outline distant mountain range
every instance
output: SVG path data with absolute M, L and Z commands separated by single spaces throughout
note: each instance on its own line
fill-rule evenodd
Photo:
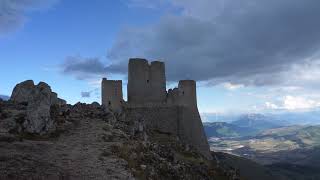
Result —
M 4 95 L 0 95 L 0 99 L 5 100 L 7 100 L 11 97 Z
M 255 129 L 255 130 L 262 131 L 267 129 L 283 127 L 283 126 L 287 126 L 289 123 L 283 120 L 276 120 L 271 117 L 266 116 L 261 114 L 246 114 L 248 115 L 244 115 L 240 116 L 237 120 L 231 122 L 231 124 L 235 125 L 239 127 Z
M 264 130 L 252 136 L 234 136 L 231 138 L 225 135 L 221 138 L 214 136 L 209 139 L 210 146 L 213 151 L 220 151 L 229 153 L 255 161 L 267 168 L 274 176 L 281 177 L 280 179 L 287 180 L 295 179 L 297 180 L 316 179 L 320 179 L 320 172 L 318 171 L 320 168 L 320 126 L 294 125 L 296 126 L 288 126 L 277 128 Z M 215 129 L 211 126 L 217 127 L 219 133 L 220 129 L 231 128 L 236 131 L 239 127 L 229 123 L 210 123 L 211 130 Z M 241 119 L 239 125 L 240 125 L 252 128 L 255 124 L 259 130 L 261 123 L 257 123 L 250 118 L 250 121 Z M 239 162 L 239 167 L 244 167 L 246 162 L 238 158 L 234 158 Z M 208 129 L 208 123 L 205 123 L 205 129 Z M 210 135 L 207 131 L 207 135 L 210 136 Z
M 284 121 L 276 120 L 269 119 L 268 117 L 260 114 L 252 114 L 248 115 L 243 115 L 239 117 L 233 121 L 229 122 L 206 122 L 204 123 L 204 127 L 206 134 L 208 138 L 213 137 L 236 137 L 251 136 L 256 135 L 261 132 L 268 129 L 278 128 L 286 126 L 288 123 Z
M 251 114 L 235 115 L 207 114 L 203 115 L 205 121 L 217 121 L 215 122 L 204 122 L 204 127 L 211 149 L 216 152 L 224 152 L 230 154 L 217 153 L 217 158 L 236 167 L 250 179 L 258 179 L 251 176 L 262 177 L 266 179 L 274 179 L 289 180 L 294 179 L 298 180 L 315 179 L 320 179 L 320 146 L 320 110 L 316 110 L 305 112 L 284 112 L 272 114 Z M 251 171 L 255 168 L 254 173 Z M 268 177 L 268 173 L 272 177 Z M 233 156 L 229 154 L 238 155 Z M 260 164 L 256 164 L 253 161 Z
M 271 128 L 275 125 L 276 128 L 279 125 L 283 126 L 300 125 L 320 125 L 320 110 L 312 110 L 314 111 L 296 112 L 280 112 L 276 113 L 256 114 L 242 114 L 238 115 L 232 114 L 224 114 L 206 113 L 202 114 L 202 117 L 203 121 L 208 122 L 225 122 L 232 123 L 238 125 L 245 126 L 249 125 L 249 126 L 253 125 L 257 123 L 261 124 L 263 123 L 267 123 L 264 127 L 270 126 Z
M 236 125 L 230 123 L 222 122 L 211 122 L 213 123 L 205 122 L 207 123 L 203 123 L 206 134 L 208 138 L 213 137 L 223 138 L 224 137 L 240 137 L 245 136 L 254 135 L 258 133 L 258 130 L 248 127 L 240 127 Z
M 317 110 L 302 112 L 286 112 L 275 114 L 266 115 L 272 117 L 273 120 L 284 120 L 288 122 L 290 126 L 291 125 L 320 125 L 320 110 L 316 109 Z

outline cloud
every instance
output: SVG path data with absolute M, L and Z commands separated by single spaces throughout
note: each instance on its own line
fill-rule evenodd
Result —
M 302 96 L 297 96 L 287 95 L 283 97 L 281 101 L 275 102 L 265 102 L 265 108 L 271 110 L 287 110 L 292 111 L 309 110 L 314 109 L 320 107 L 320 99 L 318 98 L 310 98 Z
M 78 56 L 70 56 L 65 59 L 65 60 L 63 64 L 61 65 L 62 71 L 64 74 L 71 75 L 75 77 L 80 80 L 89 79 L 97 76 L 101 76 L 106 73 L 106 66 L 98 59 L 100 58 L 85 58 Z
M 87 98 L 91 97 L 91 92 L 81 92 L 81 97 L 86 98 Z
M 284 102 L 284 108 L 288 110 L 306 109 L 310 109 L 314 108 L 319 107 L 320 103 L 314 100 L 306 99 L 302 97 L 286 96 L 285 95 Z
M 255 1 L 241 0 L 237 1 L 229 0 L 204 0 L 194 1 L 190 0 L 182 1 L 174 0 L 171 5 L 180 10 L 178 15 L 169 15 L 163 18 L 157 23 L 148 26 L 127 28 L 120 32 L 115 43 L 108 53 L 108 58 L 117 64 L 117 69 L 126 72 L 127 59 L 131 57 L 144 57 L 150 59 L 162 60 L 166 62 L 167 76 L 168 80 L 174 81 L 185 78 L 213 82 L 210 84 L 218 84 L 228 82 L 232 84 L 239 84 L 259 86 L 289 84 L 293 86 L 303 80 L 303 76 L 294 76 L 298 79 L 288 82 L 288 74 L 300 73 L 298 68 L 312 68 L 304 66 L 319 58 L 320 40 L 320 11 L 316 8 L 320 6 L 320 1 L 316 0 L 303 1 L 299 0 L 285 0 Z M 314 72 L 320 72 L 320 68 L 316 68 Z
M 84 98 L 88 98 L 92 97 L 92 92 L 94 96 L 95 95 L 98 96 L 100 94 L 99 91 L 100 88 L 95 88 L 95 89 L 88 91 L 82 91 L 81 93 L 81 97 Z
M 107 73 L 111 74 L 112 73 L 124 73 L 123 69 L 115 63 L 111 66 L 109 66 L 101 61 L 100 58 L 94 57 L 69 56 L 68 56 L 60 66 L 61 72 L 64 74 L 74 76 L 76 79 L 81 80 L 88 80 L 90 79 L 94 81 L 92 82 L 96 82 L 98 78 L 105 77 Z
M 266 108 L 271 109 L 279 109 L 278 105 L 275 104 L 270 102 L 266 102 L 265 104 Z
M 229 90 L 234 90 L 245 87 L 241 84 L 232 84 L 228 82 L 225 83 L 223 83 L 223 87 Z
M 41 10 L 42 9 L 46 9 L 51 6 L 58 2 L 58 0 L 1 0 L 0 3 L 0 35 L 3 35 L 15 30 L 20 27 L 25 23 L 27 19 L 27 15 L 26 14 L 31 11 Z

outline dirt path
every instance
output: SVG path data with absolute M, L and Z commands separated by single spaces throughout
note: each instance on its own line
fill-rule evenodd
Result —
M 111 154 L 112 146 L 118 143 L 117 141 L 125 137 L 110 127 L 108 131 L 108 124 L 100 119 L 82 119 L 78 125 L 68 132 L 62 134 L 58 140 L 50 141 L 37 141 L 25 140 L 21 142 L 0 142 L 0 171 L 4 173 L 0 177 L 1 179 L 6 178 L 49 179 L 124 179 L 133 179 L 131 174 L 126 167 L 126 162 Z M 106 141 L 106 137 L 111 137 L 115 140 L 114 142 Z M 15 174 L 20 174 L 21 176 L 15 178 Z

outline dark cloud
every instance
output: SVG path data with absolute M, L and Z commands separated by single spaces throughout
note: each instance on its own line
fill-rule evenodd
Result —
M 25 14 L 29 11 L 45 9 L 51 6 L 57 2 L 59 1 L 57 0 L 1 0 L 0 3 L 0 35 L 10 32 L 17 29 L 18 28 L 23 25 L 26 20 Z
M 61 66 L 62 66 L 62 72 L 66 74 L 75 76 L 78 79 L 87 79 L 95 76 L 99 76 L 105 74 L 106 72 L 106 66 L 97 58 L 84 58 L 77 56 L 69 56 Z
M 241 0 L 237 1 L 225 0 L 219 10 L 214 6 L 216 1 L 202 1 L 192 1 L 201 5 L 194 6 L 195 8 L 212 7 L 213 13 L 201 14 L 190 5 L 191 1 L 187 1 L 182 8 L 187 8 L 178 16 L 169 16 L 162 18 L 160 22 L 149 27 L 128 28 L 119 33 L 118 38 L 112 49 L 108 52 L 108 58 L 117 63 L 116 67 L 112 65 L 108 68 L 116 71 L 125 72 L 127 67 L 127 58 L 132 57 L 144 57 L 150 59 L 159 59 L 166 62 L 167 73 L 168 79 L 173 81 L 186 78 L 214 82 L 221 82 L 226 81 L 260 86 L 280 83 L 285 78 L 281 76 L 284 72 L 291 70 L 292 65 L 302 65 L 318 55 L 320 46 L 320 1 L 316 0 L 303 1 L 299 0 L 283 0 L 255 1 Z
M 86 98 L 90 98 L 92 96 L 96 96 L 98 98 L 100 94 L 99 89 L 100 88 L 95 88 L 95 89 L 88 91 L 82 91 L 81 93 L 81 97 Z
M 63 64 L 61 65 L 62 71 L 64 74 L 71 75 L 75 77 L 80 80 L 90 79 L 96 77 L 105 77 L 107 73 L 125 73 L 126 71 L 122 66 L 115 63 L 112 64 L 112 66 L 109 66 L 104 63 L 98 58 L 86 58 L 78 56 L 70 56 L 65 59 L 65 60 Z

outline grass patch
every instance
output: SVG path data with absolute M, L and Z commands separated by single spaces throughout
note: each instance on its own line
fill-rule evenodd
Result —
M 129 169 L 131 170 L 135 178 L 143 180 L 147 179 L 145 172 L 141 167 L 140 165 L 144 163 L 141 162 L 141 158 L 138 152 L 144 152 L 140 150 L 144 149 L 139 145 L 134 145 L 127 143 L 129 144 L 124 144 L 120 146 L 114 145 L 115 146 L 111 146 L 111 152 L 115 154 L 119 157 L 127 161 Z M 135 152 L 136 156 L 131 155 Z

